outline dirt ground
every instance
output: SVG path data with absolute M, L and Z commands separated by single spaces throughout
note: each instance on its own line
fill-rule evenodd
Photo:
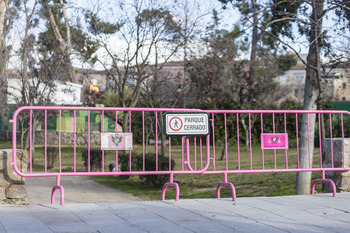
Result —
M 141 201 L 140 199 L 129 194 L 116 190 L 95 182 L 91 180 L 87 177 L 79 176 L 81 177 L 61 177 L 61 184 L 64 189 L 64 203 L 84 203 L 107 202 L 124 202 Z M 26 179 L 26 187 L 28 195 L 28 204 L 51 204 L 51 194 L 52 188 L 56 183 L 56 177 L 45 177 L 35 178 L 31 177 Z M 55 203 L 60 204 L 60 191 L 56 189 L 55 199 Z

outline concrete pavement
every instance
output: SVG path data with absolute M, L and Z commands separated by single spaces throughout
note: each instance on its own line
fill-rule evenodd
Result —
M 122 232 L 202 232 L 327 232 L 350 232 L 350 193 L 338 193 L 336 197 L 332 197 L 331 194 L 322 194 L 298 196 L 239 198 L 234 204 L 231 199 L 198 199 L 171 201 L 122 202 L 106 203 L 69 203 L 62 206 L 58 205 L 44 204 L 22 206 L 0 205 L 0 232 Z

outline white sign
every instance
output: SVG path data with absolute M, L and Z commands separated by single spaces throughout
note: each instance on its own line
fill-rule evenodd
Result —
M 164 114 L 165 124 L 165 133 L 170 136 L 174 135 L 181 136 L 204 136 L 210 134 L 209 119 L 209 114 L 201 112 L 191 113 L 171 113 L 169 112 Z
M 133 142 L 132 133 L 101 133 L 101 150 L 132 150 L 133 148 Z

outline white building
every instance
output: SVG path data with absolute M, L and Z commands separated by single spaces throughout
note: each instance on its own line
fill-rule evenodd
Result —
M 53 85 L 50 87 L 44 83 L 38 84 L 38 80 L 35 78 L 27 78 L 25 84 L 21 79 L 15 78 L 11 78 L 7 80 L 7 104 L 17 104 L 21 101 L 22 97 L 23 89 L 25 94 L 26 95 L 30 95 L 31 90 L 37 96 L 34 100 L 35 105 L 40 102 L 40 98 L 50 99 L 50 102 L 57 105 L 82 105 L 81 99 L 81 95 L 82 85 L 74 83 L 66 82 L 54 81 Z M 27 87 L 23 88 L 24 85 Z

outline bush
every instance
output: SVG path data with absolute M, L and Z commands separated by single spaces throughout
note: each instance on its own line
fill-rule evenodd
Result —
M 129 171 L 129 155 L 130 154 L 123 151 L 118 153 L 118 165 L 120 165 L 120 170 L 123 171 Z M 132 151 L 131 158 L 132 156 L 132 162 L 131 167 L 132 165 L 131 169 L 135 171 L 137 167 L 136 168 L 136 163 L 133 159 L 137 158 L 139 155 L 133 152 Z M 123 178 L 127 179 L 131 176 L 125 176 L 127 175 L 121 177 L 125 177 Z
M 148 184 L 152 184 L 154 188 L 155 187 L 161 187 L 165 183 L 169 181 L 169 175 L 139 175 L 140 180 Z M 142 154 L 131 153 L 131 163 L 132 161 L 131 167 L 132 171 L 143 171 L 143 158 Z M 156 171 L 156 156 L 153 152 L 152 154 L 145 154 L 145 171 Z M 122 152 L 118 154 L 118 163 L 121 167 L 121 171 L 129 171 L 129 153 Z M 158 156 L 158 171 L 165 171 L 169 170 L 169 158 L 162 156 Z M 171 163 L 171 169 L 175 168 L 175 162 L 172 158 Z M 125 176 L 126 180 L 130 176 Z
M 90 148 L 90 171 L 96 170 L 101 171 L 102 165 L 102 153 L 101 149 L 97 148 Z M 85 148 L 81 150 L 82 158 L 83 162 L 84 160 L 84 165 L 87 171 L 88 169 L 88 150 L 89 149 Z
M 140 175 L 139 178 L 146 183 L 151 184 L 155 187 L 162 187 L 164 183 L 168 182 L 169 180 L 169 175 Z M 153 154 L 146 154 L 145 157 L 145 170 L 148 171 L 156 171 L 156 154 L 152 153 Z M 158 170 L 160 171 L 164 171 L 169 170 L 169 158 L 164 156 L 158 156 Z M 142 170 L 143 168 L 143 158 L 141 154 L 140 156 L 136 157 L 138 158 L 137 163 L 137 168 Z M 175 165 L 175 162 L 172 158 L 171 163 L 171 169 L 173 169 Z

